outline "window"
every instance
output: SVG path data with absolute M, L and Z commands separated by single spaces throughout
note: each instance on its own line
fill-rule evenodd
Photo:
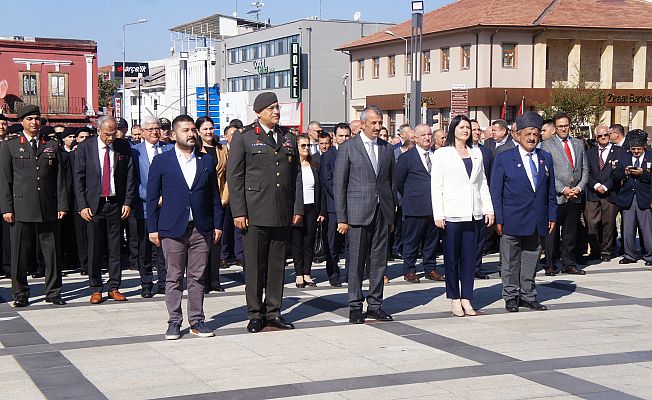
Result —
M 422 73 L 425 74 L 429 74 L 430 72 L 430 52 L 429 50 L 422 52 Z
M 249 91 L 254 90 L 269 89 L 288 88 L 290 81 L 290 70 L 283 70 L 261 75 L 250 75 L 232 78 L 229 78 L 227 84 L 230 92 Z
M 378 79 L 379 77 L 379 73 L 380 65 L 379 58 L 375 57 L 376 58 L 372 58 L 373 67 L 372 76 L 373 79 Z
M 445 72 L 449 71 L 450 61 L 450 48 L 442 48 L 441 51 L 441 72 Z
M 405 75 L 411 75 L 412 69 L 412 58 L 411 54 L 408 54 L 406 59 L 405 68 Z
M 468 69 L 470 68 L 471 60 L 471 46 L 469 45 L 465 45 L 461 46 L 461 69 Z
M 265 57 L 269 57 L 289 54 L 290 48 L 290 43 L 299 41 L 299 35 L 295 35 L 286 37 L 239 47 L 227 50 L 229 64 L 235 64 L 249 61 Z
M 38 75 L 34 73 L 22 73 L 21 79 L 22 83 L 22 92 L 23 96 L 38 96 Z
M 137 104 L 138 98 L 135 96 L 131 96 L 130 99 L 130 103 L 132 106 L 136 106 L 138 103 Z
M 506 43 L 502 45 L 502 67 L 507 68 L 516 68 L 516 44 L 510 43 Z
M 388 58 L 388 76 L 390 77 L 394 77 L 396 74 L 396 60 L 395 55 L 389 55 Z
M 51 97 L 66 97 L 66 75 L 50 74 L 50 89 Z
M 359 61 L 358 59 L 358 70 L 357 79 L 359 80 L 363 80 L 364 78 L 364 59 L 360 59 Z

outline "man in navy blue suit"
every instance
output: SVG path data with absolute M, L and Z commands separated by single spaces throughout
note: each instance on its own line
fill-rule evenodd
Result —
M 187 115 L 180 115 L 173 120 L 172 128 L 177 140 L 173 150 L 165 152 L 153 158 L 148 177 L 146 211 L 148 216 L 147 223 L 150 241 L 158 247 L 162 247 L 166 260 L 167 268 L 165 300 L 169 315 L 168 326 L 165 336 L 168 340 L 178 339 L 183 318 L 181 307 L 184 271 L 186 271 L 188 295 L 188 317 L 191 333 L 203 337 L 215 336 L 213 332 L 204 322 L 205 317 L 203 312 L 204 286 L 203 278 L 211 242 L 217 243 L 222 235 L 222 210 L 216 175 L 216 167 L 212 157 L 197 152 L 195 148 L 198 133 L 192 118 Z
M 415 127 L 415 146 L 399 156 L 396 169 L 396 179 L 398 192 L 402 197 L 404 223 L 403 221 L 403 266 L 404 280 L 415 284 L 420 281 L 416 273 L 416 261 L 419 244 L 423 240 L 423 266 L 426 279 L 443 281 L 444 277 L 436 271 L 436 250 L 439 239 L 439 229 L 435 226 L 431 204 L 431 182 L 432 162 L 431 157 L 433 153 L 431 149 L 432 137 L 431 128 L 425 124 L 420 124 Z
M 543 118 L 535 112 L 527 112 L 518 116 L 516 120 L 518 130 L 516 139 L 519 145 L 512 149 L 497 154 L 494 160 L 490 189 L 496 218 L 497 232 L 501 235 L 500 252 L 502 261 L 501 272 L 503 287 L 502 297 L 506 302 L 506 311 L 517 312 L 520 306 L 535 310 L 546 310 L 545 306 L 539 303 L 536 298 L 535 276 L 537 265 L 545 238 L 555 228 L 557 212 L 556 193 L 552 158 L 550 154 L 537 148 Z
M 648 135 L 644 130 L 636 129 L 627 133 L 627 140 L 629 147 L 628 151 L 622 153 L 616 164 L 614 179 L 622 184 L 616 199 L 616 205 L 622 209 L 623 226 L 624 256 L 618 263 L 623 264 L 635 263 L 639 258 L 636 246 L 636 229 L 640 226 L 640 231 L 647 246 L 642 257 L 645 261 L 645 266 L 652 266 L 652 246 L 648 245 L 652 240 L 652 215 L 650 211 L 650 206 L 652 198 L 650 187 L 651 177 L 650 172 L 652 165 L 652 151 L 646 149 Z
M 488 185 L 490 185 L 491 179 L 490 180 L 493 160 L 493 154 L 489 148 L 479 142 L 482 132 L 479 122 L 476 119 L 471 120 L 473 146 L 479 148 L 482 154 L 484 171 Z M 481 271 L 482 263 L 482 258 L 487 241 L 491 242 L 490 244 L 495 243 L 497 237 L 495 234 L 493 229 L 489 229 L 482 223 L 478 237 L 478 244 L 476 256 L 476 269 L 474 274 L 476 279 L 486 279 L 490 278 L 487 274 Z

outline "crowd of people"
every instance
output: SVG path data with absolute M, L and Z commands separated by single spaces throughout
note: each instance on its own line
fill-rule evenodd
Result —
M 513 123 L 496 119 L 484 133 L 479 123 L 462 115 L 454 116 L 446 130 L 403 124 L 395 134 L 383 126 L 383 111 L 371 105 L 363 110 L 359 120 L 336 124 L 329 133 L 313 120 L 305 134 L 279 126 L 280 108 L 275 94 L 266 91 L 256 98 L 253 107 L 258 119 L 248 126 L 234 119 L 218 139 L 212 119 L 181 115 L 172 120 L 147 116 L 129 132 L 126 121 L 108 116 L 99 117 L 96 128 L 71 128 L 45 125 L 37 105 L 20 108 L 14 125 L 0 114 L 0 210 L 2 214 L 2 269 L 12 280 L 13 306 L 29 306 L 28 275 L 45 278 L 45 301 L 62 306 L 62 271 L 78 271 L 88 277 L 92 305 L 109 299 L 127 301 L 120 291 L 123 268 L 139 270 L 143 298 L 164 295 L 169 314 L 166 339 L 179 339 L 183 317 L 181 302 L 184 284 L 188 291 L 188 319 L 192 333 L 203 337 L 214 335 L 204 322 L 204 294 L 221 290 L 220 270 L 235 265 L 243 266 L 249 332 L 258 332 L 266 326 L 289 330 L 295 327 L 281 316 L 285 268 L 289 258 L 294 266 L 296 288 L 314 287 L 320 283 L 311 274 L 317 250 L 324 261 L 329 286 L 348 286 L 349 322 L 364 323 L 366 318 L 390 322 L 393 317 L 382 308 L 388 261 L 402 259 L 402 275 L 405 282 L 444 281 L 453 316 L 476 316 L 473 304 L 474 279 L 485 279 L 492 273 L 482 261 L 485 254 L 497 251 L 506 311 L 515 312 L 521 307 L 543 311 L 547 307 L 537 301 L 535 274 L 541 267 L 549 277 L 561 273 L 584 275 L 587 260 L 607 261 L 621 253 L 620 265 L 643 261 L 652 267 L 652 222 L 650 188 L 651 153 L 647 148 L 647 134 L 640 129 L 625 133 L 622 125 L 597 126 L 594 141 L 572 136 L 570 116 L 560 112 L 548 121 L 533 111 L 518 115 Z M 366 295 L 361 288 L 364 279 L 370 283 Z M 443 255 L 443 268 L 437 269 L 438 255 Z M 424 273 L 417 272 L 418 258 Z

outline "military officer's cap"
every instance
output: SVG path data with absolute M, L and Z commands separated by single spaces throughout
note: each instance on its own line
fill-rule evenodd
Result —
M 273 92 L 264 92 L 259 94 L 254 101 L 253 108 L 256 113 L 259 113 L 266 108 L 271 105 L 278 102 L 277 95 Z
M 629 143 L 630 148 L 633 147 L 645 147 L 647 143 L 648 134 L 643 130 L 639 129 L 635 129 L 627 132 L 626 138 Z
M 516 119 L 517 130 L 521 130 L 525 128 L 536 128 L 541 130 L 543 123 L 543 119 L 537 112 L 529 111 L 517 116 Z
M 159 124 L 161 128 L 170 127 L 171 127 L 171 124 L 170 120 L 164 117 L 163 117 L 159 119 Z
M 75 136 L 77 136 L 81 133 L 84 132 L 88 132 L 89 134 L 89 135 L 93 133 L 92 129 L 86 126 L 78 128 L 77 128 L 75 132 Z
M 17 112 L 17 119 L 21 120 L 27 116 L 36 115 L 40 116 L 41 115 L 39 107 L 35 105 L 27 105 L 23 107 Z
M 62 131 L 61 137 L 76 136 L 76 128 L 72 127 L 65 127 L 63 133 Z

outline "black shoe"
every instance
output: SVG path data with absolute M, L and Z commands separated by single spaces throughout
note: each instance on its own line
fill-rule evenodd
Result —
M 488 279 L 490 278 L 489 275 L 486 274 L 482 272 L 478 271 L 474 273 L 475 278 L 478 279 Z
M 165 295 L 166 291 L 165 287 L 158 287 L 157 291 L 156 293 L 158 294 Z
M 547 307 L 539 303 L 535 300 L 531 301 L 526 301 L 521 299 L 519 302 L 519 306 L 527 308 L 533 310 L 540 311 L 547 310 Z
M 556 269 L 554 268 L 545 268 L 545 275 L 548 276 L 556 276 Z
M 620 261 L 619 259 L 619 264 L 627 264 L 636 263 L 636 261 L 626 257 L 623 257 Z
M 80 272 L 80 275 L 85 276 L 89 275 L 88 274 L 88 273 L 86 269 L 82 269 Z
M 402 260 L 403 258 L 403 257 L 402 253 L 398 252 L 399 253 L 393 253 L 392 256 L 394 259 Z
M 567 274 L 578 275 L 586 275 L 586 273 L 584 270 L 576 268 L 575 266 L 570 266 L 572 267 L 567 267 L 563 272 Z
M 250 320 L 247 326 L 247 331 L 251 333 L 255 333 L 259 332 L 263 329 L 264 325 L 263 319 L 255 318 Z
M 387 254 L 386 259 L 386 261 L 393 261 L 397 260 L 390 254 Z
M 601 261 L 604 262 L 610 262 L 612 257 L 604 255 L 606 256 L 601 256 Z
M 40 278 L 44 278 L 45 276 L 46 275 L 42 272 L 37 272 L 33 274 L 32 275 L 31 277 L 36 279 Z
M 153 296 L 153 294 L 151 288 L 147 287 L 145 288 L 143 288 L 141 292 L 141 297 L 144 298 L 152 298 Z
M 645 266 L 650 267 L 648 266 L 652 266 L 652 261 L 645 261 Z
M 586 258 L 587 261 L 592 261 L 601 260 L 601 256 L 598 254 L 589 254 Z
M 286 321 L 280 316 L 277 317 L 266 321 L 266 325 L 268 326 L 272 326 L 277 328 L 280 329 L 290 330 L 295 328 L 293 324 Z
M 16 299 L 13 304 L 14 307 L 26 307 L 29 305 L 28 300 L 26 297 L 20 297 Z
M 67 304 L 60 296 L 57 296 L 52 298 L 47 298 L 44 300 L 48 303 L 52 303 L 52 304 L 61 306 Z
M 225 292 L 225 289 L 218 283 L 217 285 L 213 285 L 211 288 L 212 291 L 221 292 Z
M 386 313 L 385 311 L 380 308 L 376 309 L 378 310 L 368 310 L 366 314 L 366 318 L 371 318 L 380 321 L 393 321 L 393 319 L 391 315 Z
M 505 309 L 509 312 L 519 312 L 518 301 L 516 298 L 511 298 L 513 299 L 506 300 L 506 304 Z
M 204 291 L 205 294 L 209 294 L 211 292 L 211 288 L 209 286 L 205 286 Z
M 333 279 L 329 280 L 329 282 L 332 287 L 342 287 L 342 285 L 339 280 L 340 279 Z
M 349 318 L 349 322 L 353 324 L 362 324 L 366 321 L 364 315 L 361 310 L 350 310 Z

